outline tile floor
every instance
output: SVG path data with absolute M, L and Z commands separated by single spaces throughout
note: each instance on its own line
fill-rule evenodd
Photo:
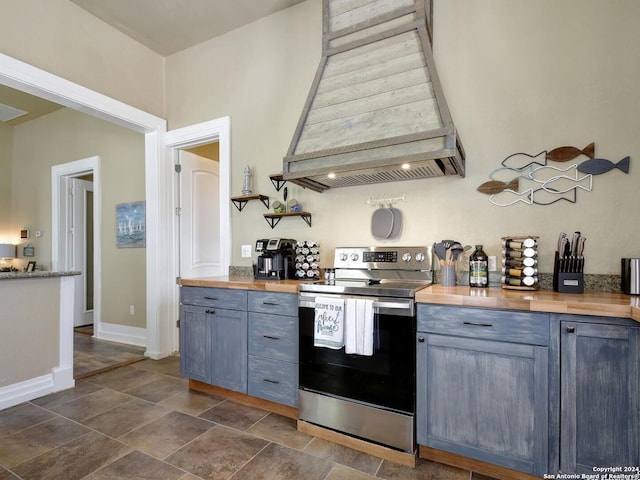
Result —
M 146 360 L 78 380 L 75 388 L 53 394 L 0 411 L 0 480 L 30 479 L 99 480 L 126 479 L 172 480 L 223 479 L 242 480 L 246 479 L 363 480 L 369 479 L 490 480 L 478 474 L 422 460 L 414 470 L 297 432 L 294 420 L 217 397 L 188 390 L 187 380 L 178 377 L 179 358 L 171 357 L 160 361 Z
M 95 339 L 90 334 L 80 333 L 78 329 L 74 333 L 74 378 L 79 379 L 120 366 L 122 366 L 143 360 L 145 348 Z

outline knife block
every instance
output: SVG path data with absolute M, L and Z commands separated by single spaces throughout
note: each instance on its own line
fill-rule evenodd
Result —
M 560 293 L 575 293 L 579 294 L 584 293 L 584 276 L 583 272 L 564 272 L 560 271 L 560 263 L 559 252 L 555 251 L 553 283 L 553 290 Z

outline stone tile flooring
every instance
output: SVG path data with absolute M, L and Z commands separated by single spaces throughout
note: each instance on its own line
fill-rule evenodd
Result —
M 247 479 L 362 480 L 378 478 L 393 480 L 492 480 L 470 472 L 423 460 L 413 470 L 298 432 L 294 420 L 217 397 L 188 390 L 188 381 L 178 377 L 179 358 L 171 357 L 160 361 L 146 360 L 76 381 L 76 388 L 53 394 L 0 411 L 0 480 L 65 479 L 111 480 L 116 479 L 190 480 Z
M 133 363 L 144 359 L 145 348 L 141 347 L 100 340 L 95 339 L 90 335 L 74 331 L 74 378 L 77 379 L 85 378 L 99 371 L 106 371 L 113 368 Z

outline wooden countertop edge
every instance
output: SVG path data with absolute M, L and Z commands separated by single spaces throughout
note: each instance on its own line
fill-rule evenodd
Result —
M 487 308 L 521 310 L 526 311 L 565 314 L 575 314 L 627 318 L 640 322 L 640 297 L 631 296 L 620 293 L 602 293 L 566 294 L 543 290 L 528 291 L 516 290 L 507 290 L 499 288 L 475 289 L 466 286 L 446 287 L 433 285 L 417 292 L 415 298 L 417 303 Z M 303 281 L 293 280 L 262 280 L 249 277 L 206 277 L 194 279 L 181 279 L 180 284 L 184 286 L 193 286 L 279 292 L 296 294 Z
M 468 287 L 443 287 L 435 285 L 421 290 L 416 293 L 416 302 L 421 303 L 489 308 L 510 309 L 538 312 L 629 318 L 640 322 L 640 304 L 635 297 L 619 293 L 603 293 L 565 294 L 549 291 L 507 291 L 495 288 L 483 289 L 472 289 Z
M 251 277 L 206 277 L 194 279 L 180 279 L 180 285 L 187 286 L 191 286 L 240 289 L 247 290 L 270 291 L 284 293 L 292 293 L 297 294 L 300 281 L 292 280 L 265 280 L 255 279 Z

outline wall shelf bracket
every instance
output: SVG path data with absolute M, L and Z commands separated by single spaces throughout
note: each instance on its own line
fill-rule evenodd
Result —
M 231 200 L 238 210 L 242 211 L 246 205 L 248 201 L 255 200 L 260 200 L 264 204 L 267 209 L 269 208 L 269 197 L 265 195 L 257 194 L 252 195 L 245 195 L 241 196 L 231 197 Z
M 283 179 L 283 174 L 279 173 L 281 174 L 273 174 L 269 176 L 270 179 L 273 185 L 276 189 L 279 192 L 284 185 L 285 185 L 287 181 Z
M 290 217 L 297 216 L 302 218 L 310 228 L 312 224 L 312 218 L 311 213 L 307 212 L 290 212 L 288 213 L 275 213 L 263 214 L 267 222 L 271 226 L 272 230 L 280 221 L 284 217 Z

